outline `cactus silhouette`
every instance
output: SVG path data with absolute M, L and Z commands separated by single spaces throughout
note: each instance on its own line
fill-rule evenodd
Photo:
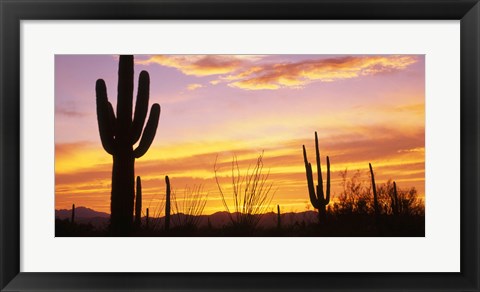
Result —
M 149 208 L 146 208 L 146 228 L 148 231 L 149 227 Z
M 71 224 L 74 224 L 75 216 L 75 204 L 72 204 L 71 220 Z
M 136 158 L 140 158 L 146 153 L 154 139 L 160 114 L 160 107 L 157 103 L 152 105 L 149 118 L 144 129 L 148 109 L 150 80 L 148 72 L 142 71 L 139 76 L 138 89 L 134 115 L 132 120 L 133 86 L 134 82 L 134 63 L 133 56 L 126 56 L 122 55 L 119 60 L 117 110 L 116 116 L 111 104 L 108 100 L 106 84 L 101 78 L 96 81 L 96 99 L 98 127 L 102 145 L 106 152 L 113 156 L 112 184 L 111 195 L 111 216 L 110 225 L 112 232 L 125 234 L 131 230 L 133 220 L 134 198 L 134 163 Z M 138 147 L 134 150 L 132 146 L 140 140 Z
M 141 225 L 141 220 L 142 200 L 142 191 L 141 180 L 140 176 L 137 176 L 136 183 L 136 189 L 135 208 L 135 225 L 138 227 L 142 226 Z
M 398 215 L 399 213 L 399 206 L 397 190 L 396 186 L 396 182 L 394 180 L 393 185 L 393 195 L 391 199 L 391 204 L 392 212 L 394 215 Z
M 374 173 L 373 170 L 371 163 L 369 163 L 369 167 L 371 176 L 372 188 L 374 200 L 374 211 L 377 218 L 378 221 L 379 212 L 380 212 L 378 201 L 376 186 Z
M 280 207 L 281 206 L 277 205 L 277 228 L 280 229 L 281 227 L 281 218 Z
M 170 196 L 171 194 L 169 177 L 167 176 L 165 176 L 166 186 L 166 195 L 165 214 L 165 230 L 168 231 L 170 226 L 170 213 L 171 207 Z
M 377 229 L 380 234 L 382 233 L 382 229 L 380 223 L 380 208 L 378 200 L 377 191 L 376 187 L 375 178 L 373 170 L 371 163 L 369 163 L 370 174 L 371 174 L 372 189 L 374 200 L 375 224 L 376 222 Z
M 319 223 L 325 222 L 326 217 L 326 207 L 330 201 L 330 165 L 329 156 L 326 157 L 327 163 L 327 173 L 326 190 L 324 195 L 323 186 L 323 182 L 320 159 L 320 155 L 318 143 L 318 139 L 317 132 L 315 132 L 315 137 L 316 159 L 317 169 L 318 183 L 315 190 L 312 170 L 311 163 L 308 162 L 305 146 L 303 144 L 303 153 L 306 172 L 307 181 L 310 200 L 313 207 L 318 210 Z

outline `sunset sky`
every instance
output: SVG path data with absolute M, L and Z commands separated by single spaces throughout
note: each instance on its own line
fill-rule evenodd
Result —
M 350 177 L 357 170 L 361 171 L 363 179 L 368 183 L 368 163 L 372 162 L 378 184 L 393 178 L 400 188 L 416 187 L 420 195 L 424 196 L 425 170 L 425 60 L 423 55 L 135 55 L 135 97 L 139 72 L 146 69 L 150 75 L 150 105 L 158 102 L 162 108 L 156 137 L 149 151 L 135 162 L 135 174 L 142 176 L 143 194 L 143 206 L 154 209 L 164 197 L 165 191 L 164 175 L 169 175 L 173 188 L 180 200 L 186 187 L 202 186 L 209 198 L 204 213 L 209 214 L 224 210 L 213 172 L 216 158 L 223 189 L 227 194 L 230 187 L 231 162 L 235 154 L 243 171 L 255 164 L 257 156 L 264 151 L 264 170 L 270 172 L 269 180 L 276 191 L 271 208 L 279 204 L 283 212 L 304 211 L 310 206 L 301 146 L 305 144 L 311 163 L 315 162 L 314 131 L 318 132 L 322 164 L 325 172 L 326 156 L 330 156 L 332 195 L 337 197 L 342 189 L 341 171 L 348 169 Z M 104 55 L 56 55 L 55 60 L 55 209 L 70 209 L 73 204 L 109 213 L 112 157 L 102 149 L 96 120 L 95 81 L 100 78 L 106 81 L 110 103 L 116 108 L 118 56 Z

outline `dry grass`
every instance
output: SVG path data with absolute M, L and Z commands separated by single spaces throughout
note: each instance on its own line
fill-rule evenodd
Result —
M 149 211 L 149 224 L 148 228 L 155 231 L 160 231 L 164 229 L 163 225 L 159 219 L 160 218 L 165 215 L 164 214 L 166 201 L 165 199 L 165 195 L 157 195 L 151 199 L 148 205 Z M 142 216 L 146 216 L 146 212 L 145 214 L 143 210 L 142 212 Z
M 171 196 L 173 209 L 175 216 L 172 216 L 172 221 L 176 227 L 191 228 L 197 228 L 205 207 L 208 198 L 208 194 L 204 192 L 202 186 L 194 186 L 193 188 L 185 187 L 183 198 L 177 198 L 176 193 L 172 192 Z

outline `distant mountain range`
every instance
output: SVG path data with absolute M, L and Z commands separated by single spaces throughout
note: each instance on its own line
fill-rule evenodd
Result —
M 75 207 L 75 222 L 85 224 L 91 224 L 97 228 L 101 229 L 108 226 L 110 214 L 103 212 L 99 212 L 89 208 L 83 207 Z M 285 213 L 281 214 L 281 223 L 289 225 L 296 224 L 302 224 L 302 222 L 315 222 L 317 217 L 317 213 L 313 211 L 307 211 L 299 213 Z M 228 212 L 218 212 L 210 215 L 201 215 L 199 219 L 199 226 L 206 226 L 210 220 L 211 227 L 218 228 L 230 223 L 230 218 Z M 259 223 L 259 227 L 270 228 L 277 226 L 277 213 L 270 212 L 263 215 L 263 216 Z M 63 220 L 70 220 L 71 216 L 71 210 L 63 209 L 55 210 L 55 218 Z M 159 224 L 163 225 L 164 217 L 150 219 L 151 224 Z M 177 216 L 185 216 L 182 214 L 172 214 L 171 216 L 172 228 L 178 220 Z M 145 221 L 145 217 L 143 217 L 141 221 Z M 237 214 L 232 213 L 232 217 Z
M 109 222 L 110 214 L 103 212 L 99 212 L 89 208 L 83 207 L 75 207 L 75 222 L 83 224 L 91 224 L 97 228 L 101 229 L 107 227 Z M 72 210 L 70 208 L 69 210 L 65 209 L 61 209 L 59 210 L 55 210 L 55 217 L 62 220 L 66 219 L 71 220 L 71 215 Z

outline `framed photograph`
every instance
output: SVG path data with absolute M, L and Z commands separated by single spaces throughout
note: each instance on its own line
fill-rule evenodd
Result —
M 142 1 L 0 1 L 1 5 L 1 172 L 1 291 L 105 291 L 313 290 L 324 291 L 388 290 L 419 291 L 480 291 L 478 241 L 479 219 L 479 59 L 480 7 L 477 1 L 318 1 Z

